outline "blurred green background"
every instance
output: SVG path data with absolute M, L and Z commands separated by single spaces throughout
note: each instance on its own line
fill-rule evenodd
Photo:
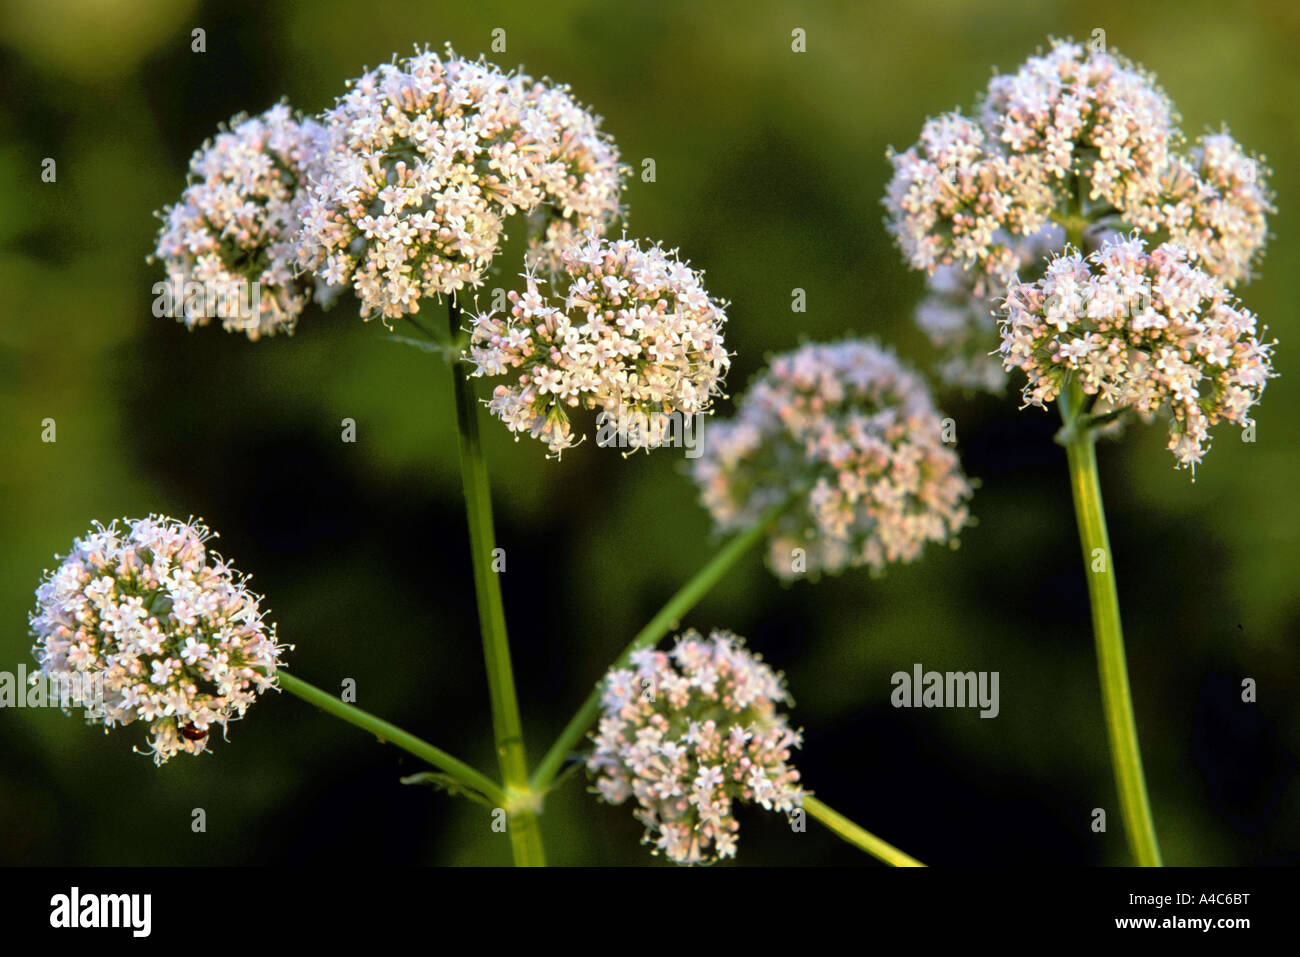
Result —
M 1300 856 L 1297 451 L 1299 248 L 1296 4 L 692 3 L 178 2 L 174 0 L 28 0 L 0 12 L 0 287 L 5 297 L 0 335 L 0 671 L 31 663 L 25 620 L 42 570 L 96 519 L 156 512 L 201 516 L 222 534 L 219 546 L 266 596 L 298 675 L 332 691 L 354 677 L 360 704 L 487 768 L 493 763 L 458 477 L 448 374 L 441 361 L 387 341 L 345 301 L 327 314 L 311 308 L 294 337 L 257 342 L 152 318 L 154 211 L 179 197 L 190 152 L 236 111 L 261 111 L 282 96 L 307 113 L 323 109 L 361 69 L 426 41 L 477 56 L 504 27 L 508 50 L 492 59 L 565 81 L 602 115 L 630 165 L 654 157 L 658 181 L 630 183 L 629 233 L 679 246 L 729 308 L 734 395 L 773 352 L 851 331 L 877 336 L 926 369 L 935 357 L 910 318 L 922 280 L 904 267 L 881 225 L 886 147 L 912 144 L 926 115 L 971 103 L 994 66 L 1011 71 L 1050 35 L 1088 36 L 1093 30 L 1159 75 L 1192 134 L 1221 123 L 1272 163 L 1279 208 L 1262 276 L 1241 293 L 1281 342 L 1253 446 L 1224 429 L 1194 483 L 1173 468 L 1160 428 L 1137 428 L 1100 450 L 1144 756 L 1166 861 L 1177 864 L 1295 863 Z M 1063 460 L 1048 414 L 1016 411 L 1017 401 L 944 396 L 969 473 L 982 481 L 962 546 L 872 580 L 864 572 L 782 588 L 751 555 L 683 624 L 733 628 L 787 674 L 807 741 L 798 766 L 822 799 L 921 859 L 936 865 L 1116 864 L 1128 861 L 1104 740 L 1086 599 Z M 11 864 L 506 863 L 510 850 L 479 807 L 397 781 L 419 765 L 286 695 L 263 701 L 202 759 L 178 758 L 160 770 L 131 751 L 144 729 L 103 734 L 53 710 L 0 711 L 0 861 Z M 617 651 L 716 545 L 677 452 L 623 458 L 587 443 L 556 462 L 484 419 L 500 542 L 508 552 L 505 594 L 531 757 L 538 757 Z M 545 806 L 545 844 L 555 864 L 650 863 L 629 808 L 602 806 L 573 778 Z M 999 670 L 1002 714 L 891 709 L 889 675 L 917 662 L 932 670 Z M 868 863 L 815 824 L 793 835 L 778 816 L 742 814 L 741 864 Z M 1093 807 L 1109 808 L 1109 833 L 1089 831 Z M 1240 703 L 1242 678 L 1257 679 L 1259 703 Z M 357 444 L 339 442 L 342 417 L 357 420 Z M 790 312 L 792 288 L 807 289 L 808 313 Z M 807 54 L 791 53 L 792 28 L 807 30 Z M 57 159 L 57 183 L 40 182 L 43 158 Z M 39 441 L 44 418 L 57 420 L 57 444 Z M 207 810 L 207 833 L 190 832 L 194 807 Z M 206 30 L 207 53 L 190 52 L 193 28 Z M 513 281 L 514 255 L 494 285 Z

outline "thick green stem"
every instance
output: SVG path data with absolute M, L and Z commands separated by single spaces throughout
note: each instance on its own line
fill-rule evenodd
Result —
M 801 802 L 804 810 L 844 840 L 882 861 L 895 867 L 925 867 L 922 863 L 867 831 L 811 795 L 806 795 Z
M 634 651 L 657 644 L 679 621 L 772 526 L 789 503 L 783 502 L 769 508 L 755 525 L 734 537 L 686 584 L 682 587 L 640 631 L 614 662 L 614 668 L 623 665 Z M 588 696 L 579 710 L 569 722 L 533 773 L 532 788 L 535 793 L 543 793 L 558 773 L 566 758 L 596 721 L 600 708 L 600 693 L 597 687 Z
M 495 543 L 489 481 L 478 432 L 478 402 L 461 362 L 452 362 L 462 477 L 468 521 L 474 581 L 491 704 L 495 742 L 506 795 L 512 851 L 516 865 L 539 866 L 546 864 L 538 817 L 539 803 L 529 786 L 524 739 L 511 662 L 498 572 L 493 569 Z M 449 301 L 449 318 L 452 342 L 459 336 L 460 312 L 454 301 Z
M 1161 860 L 1143 770 L 1129 684 L 1114 569 L 1099 482 L 1095 452 L 1095 432 L 1078 421 L 1082 413 L 1083 393 L 1073 382 L 1060 399 L 1073 497 L 1089 592 L 1103 704 L 1113 766 L 1128 843 L 1139 866 L 1160 866 Z
M 276 673 L 277 684 L 284 690 L 330 714 L 373 734 L 382 741 L 393 744 L 444 772 L 463 785 L 480 793 L 497 804 L 505 802 L 505 794 L 496 783 L 471 766 L 396 726 L 342 701 L 336 696 L 324 691 L 282 670 Z

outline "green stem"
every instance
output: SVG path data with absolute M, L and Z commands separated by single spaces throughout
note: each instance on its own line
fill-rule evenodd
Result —
M 773 525 L 789 503 L 783 502 L 769 508 L 753 526 L 733 538 L 688 582 L 681 588 L 641 630 L 617 658 L 613 667 L 622 666 L 634 651 L 657 644 L 679 621 Z M 579 710 L 568 723 L 532 774 L 532 791 L 543 794 L 559 771 L 567 757 L 595 722 L 600 710 L 600 694 L 598 686 L 588 696 Z
M 492 568 L 495 543 L 488 474 L 480 443 L 477 418 L 479 405 L 462 363 L 452 362 L 462 478 L 468 521 L 477 606 L 490 695 L 495 743 L 507 800 L 506 805 L 514 862 L 522 866 L 544 866 L 545 860 L 538 817 L 539 803 L 529 786 L 521 718 L 515 688 L 498 572 Z M 454 301 L 449 300 L 449 319 L 452 342 L 459 336 L 460 312 Z
M 884 862 L 897 867 L 925 867 L 922 863 L 867 831 L 811 795 L 805 795 L 801 806 L 812 816 L 842 839 Z
M 1079 425 L 1084 397 L 1077 383 L 1071 383 L 1060 399 L 1071 482 L 1090 600 L 1103 704 L 1113 767 L 1129 846 L 1139 866 L 1160 866 L 1161 862 L 1144 776 L 1128 678 L 1113 561 L 1099 483 L 1095 451 L 1095 431 Z
M 394 745 L 448 774 L 460 783 L 481 793 L 493 802 L 504 803 L 505 795 L 499 785 L 468 764 L 396 726 L 352 705 L 343 702 L 339 698 L 281 670 L 274 675 L 280 688 L 330 714 L 371 733 L 381 740 Z

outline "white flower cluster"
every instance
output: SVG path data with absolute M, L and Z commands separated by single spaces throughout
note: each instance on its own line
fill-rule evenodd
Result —
M 511 291 L 509 314 L 500 316 L 490 312 L 473 317 L 467 354 L 475 376 L 513 376 L 514 382 L 496 386 L 487 407 L 515 433 L 527 433 L 543 441 L 556 456 L 576 442 L 567 409 L 580 407 L 607 412 L 626 448 L 649 448 L 663 443 L 670 416 L 693 416 L 708 410 L 731 362 L 722 342 L 726 304 L 709 298 L 699 273 L 657 245 L 646 247 L 625 238 L 611 241 L 594 236 L 560 251 L 564 299 L 547 297 L 541 279 L 529 271 L 523 295 Z
M 865 565 L 878 574 L 888 563 L 915 561 L 929 542 L 952 542 L 970 518 L 966 504 L 972 492 L 955 451 L 944 442 L 943 422 L 922 379 L 875 343 L 847 340 L 832 344 L 810 344 L 776 358 L 742 398 L 735 419 L 710 425 L 703 456 L 695 461 L 693 476 L 720 531 L 748 529 L 770 507 L 794 498 L 779 520 L 769 542 L 768 566 L 783 579 Z
M 940 300 L 927 302 L 917 316 L 935 345 L 946 352 L 940 373 L 950 385 L 1001 388 L 1005 379 L 971 359 L 973 353 L 992 351 L 996 343 L 987 320 L 987 300 L 1000 300 L 1008 284 L 1023 275 L 1040 276 L 1044 248 L 1059 251 L 1064 240 L 1059 224 L 1083 217 L 1101 227 L 1090 239 L 1138 230 L 1154 242 L 1167 237 L 1184 246 L 1205 268 L 1231 286 L 1246 277 L 1267 236 L 1267 215 L 1274 211 L 1264 180 L 1268 169 L 1244 152 L 1226 132 L 1205 138 L 1185 156 L 1178 151 L 1183 139 L 1173 105 L 1148 73 L 1116 54 L 1068 41 L 1054 41 L 1049 52 L 1031 58 L 1014 73 L 991 78 L 975 121 L 954 113 L 926 121 L 919 144 L 900 154 L 888 153 L 895 170 L 884 200 L 890 230 L 911 267 L 932 272 L 947 266 L 967 273 L 962 281 L 951 275 L 937 281 Z M 956 303 L 963 287 L 969 290 L 965 309 Z
M 1181 246 L 1168 242 L 1149 252 L 1139 236 L 1108 242 L 1086 259 L 1071 249 L 1050 263 L 1040 281 L 1012 284 L 1006 299 L 1001 351 L 1006 368 L 1025 371 L 1024 402 L 1041 406 L 1057 397 L 1071 378 L 1107 409 L 1132 410 L 1147 420 L 1163 409 L 1171 415 L 1170 447 L 1179 467 L 1196 466 L 1209 446 L 1209 428 L 1220 422 L 1251 426 L 1250 412 L 1271 376 L 1272 343 L 1260 342 L 1255 316 L 1240 305 L 1219 279 L 1205 271 Z
M 1151 76 L 1115 53 L 1085 49 L 1081 44 L 1057 40 L 1047 54 L 1030 58 L 1016 73 L 991 78 L 981 110 L 981 123 L 1006 154 L 1026 158 L 1033 167 L 1067 190 L 1074 175 L 1085 181 L 1088 199 L 1101 201 L 1121 210 L 1135 208 L 1159 193 L 1161 175 L 1168 165 L 1171 150 L 1181 139 L 1173 106 Z
M 613 668 L 602 682 L 602 714 L 587 767 L 595 779 L 595 790 L 609 803 L 620 804 L 633 796 L 640 805 L 635 817 L 646 826 L 645 842 L 676 863 L 695 864 L 735 856 L 739 826 L 733 808 L 738 801 L 789 814 L 800 807 L 803 795 L 797 770 L 789 764 L 792 749 L 801 746 L 801 734 L 791 728 L 776 706 L 793 704 L 780 675 L 743 647 L 743 641 L 730 632 L 716 630 L 706 639 L 692 629 L 679 636 L 671 653 L 643 649 L 633 654 L 630 668 Z
M 244 332 L 252 340 L 279 332 L 291 333 L 311 293 L 310 281 L 297 278 L 296 243 L 305 183 L 323 148 L 323 131 L 313 120 L 295 118 L 283 102 L 256 117 L 236 116 L 222 132 L 192 155 L 187 185 L 178 204 L 164 208 L 154 258 L 162 260 L 167 276 L 170 309 L 191 329 L 219 316 L 226 331 Z M 203 287 L 202 296 L 194 295 L 193 283 Z
M 532 256 L 554 266 L 560 252 L 578 233 L 602 233 L 619 213 L 624 170 L 612 141 L 599 130 L 599 120 L 573 100 L 567 88 L 502 71 L 488 62 L 462 59 L 448 48 L 444 57 L 428 49 L 363 74 L 322 118 L 333 146 L 310 192 L 300 238 L 300 261 L 332 285 L 351 285 L 360 299 L 362 317 L 377 313 L 386 320 L 418 311 L 420 299 L 480 285 L 505 236 L 505 219 L 518 212 L 530 216 Z
M 111 728 L 143 720 L 151 726 L 150 748 L 158 765 L 180 751 L 196 755 L 206 750 L 211 730 L 241 716 L 263 691 L 276 686 L 275 675 L 284 646 L 276 644 L 275 628 L 262 620 L 258 596 L 250 592 L 237 572 L 204 546 L 211 533 L 200 524 L 154 516 L 93 527 L 39 586 L 30 625 L 37 642 L 32 651 L 44 674 L 68 687 L 85 688 L 87 683 L 67 681 L 72 674 L 98 679 L 104 694 L 74 696 L 70 704 L 85 708 L 87 720 Z
M 972 273 L 974 294 L 984 296 L 1014 276 L 1020 260 L 1014 248 L 1014 237 L 1032 235 L 1045 227 L 1055 204 L 1039 158 L 1001 152 L 978 123 L 954 112 L 925 121 L 919 143 L 902 153 L 888 152 L 895 170 L 884 201 L 889 212 L 888 227 L 912 268 L 930 271 L 941 265 L 953 264 Z
M 1134 215 L 1144 232 L 1166 231 L 1170 240 L 1182 246 L 1198 259 L 1202 267 L 1222 280 L 1230 288 L 1251 277 L 1254 265 L 1262 252 L 1268 236 L 1268 216 L 1276 211 L 1266 184 L 1270 171 L 1259 159 L 1246 153 L 1227 131 L 1201 137 L 1187 158 L 1176 157 L 1162 179 L 1162 193 L 1144 210 Z

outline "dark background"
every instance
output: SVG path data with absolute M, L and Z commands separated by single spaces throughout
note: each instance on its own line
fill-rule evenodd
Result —
M 657 183 L 631 182 L 629 233 L 681 247 L 729 308 L 734 395 L 773 352 L 851 332 L 879 337 L 925 368 L 934 355 L 910 318 L 922 280 L 904 267 L 881 225 L 886 147 L 912 144 L 926 116 L 972 102 L 994 66 L 1011 71 L 1049 36 L 1107 31 L 1107 41 L 1158 73 L 1193 135 L 1226 120 L 1244 145 L 1269 157 L 1280 209 L 1262 277 L 1240 291 L 1281 342 L 1253 446 L 1224 428 L 1194 482 L 1173 468 L 1162 427 L 1140 428 L 1099 450 L 1152 806 L 1169 864 L 1294 863 L 1300 850 L 1298 678 L 1297 378 L 1289 369 L 1297 324 L 1297 33 L 1296 4 L 824 3 L 297 3 L 33 0 L 0 13 L 0 288 L 5 293 L 0 338 L 0 670 L 31 663 L 25 621 L 42 570 L 95 520 L 152 512 L 201 516 L 222 534 L 218 546 L 265 594 L 297 674 L 329 690 L 354 677 L 361 705 L 486 768 L 493 763 L 445 364 L 386 339 L 346 300 L 328 314 L 311 307 L 296 336 L 257 342 L 152 318 L 154 211 L 179 197 L 189 154 L 234 112 L 263 110 L 282 96 L 311 114 L 327 106 L 349 78 L 417 42 L 488 52 L 493 27 L 508 31 L 500 63 L 559 78 L 602 115 L 630 165 L 654 157 Z M 872 580 L 864 572 L 782 588 L 752 554 L 683 623 L 733 628 L 787 674 L 807 742 L 797 764 L 822 799 L 932 865 L 1117 864 L 1128 860 L 1105 743 L 1087 605 L 1066 475 L 1050 417 L 1005 400 L 944 395 L 968 472 L 982 482 L 962 546 Z M 419 764 L 286 695 L 266 699 L 199 760 L 181 756 L 160 770 L 132 751 L 144 728 L 102 733 L 50 709 L 0 712 L 0 862 L 13 864 L 506 863 L 510 850 L 478 806 L 397 782 Z M 555 462 L 484 418 L 500 542 L 508 551 L 505 596 L 531 756 L 535 761 L 618 650 L 717 545 L 676 451 L 624 458 L 588 443 Z M 549 799 L 543 821 L 549 858 L 558 864 L 650 863 L 629 808 L 602 806 L 573 778 Z M 888 705 L 891 672 L 925 668 L 1001 672 L 1001 715 L 982 721 L 974 710 L 898 711 Z M 759 810 L 742 812 L 741 864 L 862 864 L 870 860 L 813 823 L 804 835 Z M 1109 833 L 1089 831 L 1092 808 L 1109 809 Z M 1240 703 L 1241 679 L 1258 681 L 1259 704 Z M 508 250 L 497 285 L 511 285 L 518 253 Z M 807 289 L 808 313 L 790 313 L 792 288 Z M 42 158 L 57 159 L 58 183 L 40 182 Z M 340 442 L 342 417 L 357 420 L 357 444 Z M 792 28 L 807 30 L 808 53 L 790 52 Z M 57 444 L 39 441 L 43 418 L 57 419 Z M 190 52 L 192 28 L 207 30 L 207 53 Z M 190 833 L 194 807 L 207 810 L 208 832 Z

